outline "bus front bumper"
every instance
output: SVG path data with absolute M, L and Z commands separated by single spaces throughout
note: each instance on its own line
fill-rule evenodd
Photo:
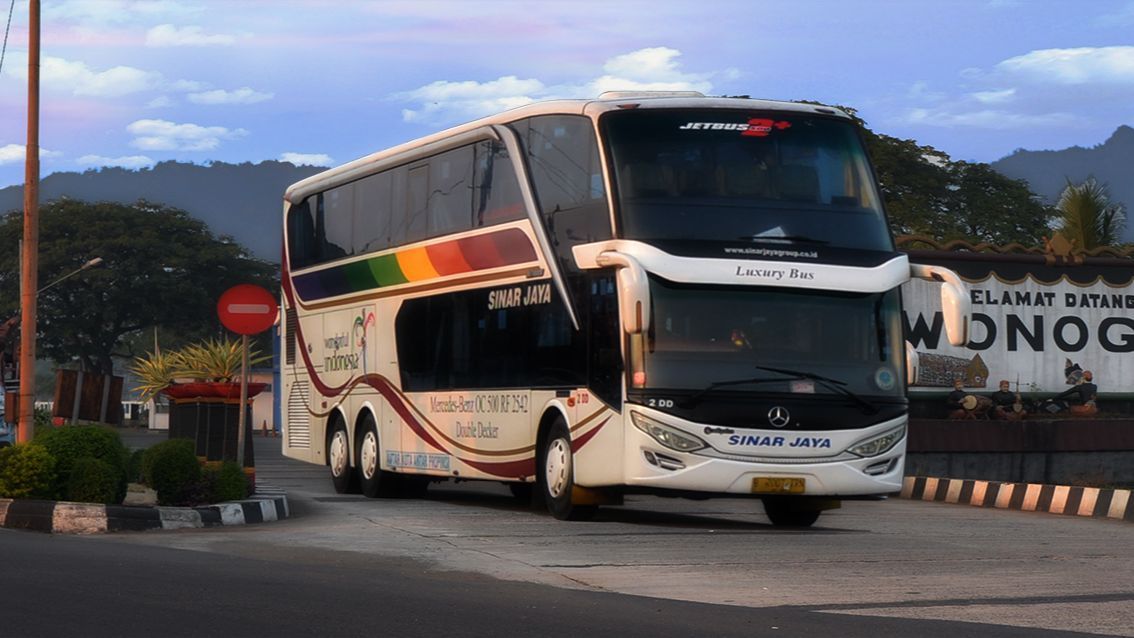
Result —
M 777 494 L 850 497 L 893 493 L 901 490 L 906 446 L 905 427 L 908 418 L 904 416 L 861 429 L 813 432 L 762 430 L 731 430 L 693 423 L 652 411 L 643 410 L 639 413 L 705 442 L 705 448 L 685 453 L 664 444 L 632 423 L 626 429 L 625 486 L 655 490 L 762 496 Z M 899 437 L 883 451 L 871 456 L 856 455 L 848 450 L 892 433 Z

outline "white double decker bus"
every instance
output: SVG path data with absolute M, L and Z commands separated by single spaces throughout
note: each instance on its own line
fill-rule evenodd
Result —
M 841 111 L 812 105 L 682 94 L 605 94 L 598 99 L 537 103 L 473 122 L 351 162 L 295 184 L 285 193 L 283 441 L 286 456 L 328 466 L 336 489 L 374 496 L 417 490 L 438 478 L 504 481 L 521 497 L 535 493 L 558 519 L 581 519 L 631 493 L 757 496 L 774 525 L 809 525 L 841 499 L 897 492 L 901 486 L 907 417 L 906 378 L 913 366 L 901 335 L 899 286 L 913 276 L 940 280 L 948 333 L 956 345 L 967 340 L 968 300 L 959 277 L 938 267 L 912 265 L 895 250 L 869 162 L 854 123 Z

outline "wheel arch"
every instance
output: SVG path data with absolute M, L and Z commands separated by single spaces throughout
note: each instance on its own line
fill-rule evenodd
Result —
M 569 433 L 571 432 L 571 424 L 568 412 L 565 406 L 560 401 L 552 401 L 545 405 L 538 424 L 536 440 L 537 460 L 537 466 L 538 468 L 539 456 L 542 452 L 546 440 L 547 434 L 552 424 L 557 420 L 561 419 L 567 428 Z
M 376 407 L 368 400 L 358 409 L 352 429 L 352 446 L 359 437 L 360 437 L 367 419 L 371 420 L 377 429 L 379 422 Z

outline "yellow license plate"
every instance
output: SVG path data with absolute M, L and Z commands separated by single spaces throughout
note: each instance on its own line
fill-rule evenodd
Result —
M 763 494 L 800 494 L 805 492 L 805 478 L 767 477 L 757 477 L 752 480 L 752 493 Z

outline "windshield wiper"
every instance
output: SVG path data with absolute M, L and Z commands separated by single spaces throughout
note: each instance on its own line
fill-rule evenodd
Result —
M 756 383 L 777 382 L 784 380 L 779 378 L 759 377 L 754 378 L 746 378 L 731 380 L 714 382 L 689 397 L 682 402 L 682 407 L 691 408 L 705 395 L 709 392 L 717 388 L 735 385 L 740 385 Z
M 788 369 L 762 366 L 756 365 L 756 369 L 777 373 L 798 379 L 805 379 L 814 381 L 833 391 L 849 398 L 861 407 L 867 414 L 875 414 L 880 410 L 877 406 L 861 397 L 845 387 L 846 382 L 813 373 Z

